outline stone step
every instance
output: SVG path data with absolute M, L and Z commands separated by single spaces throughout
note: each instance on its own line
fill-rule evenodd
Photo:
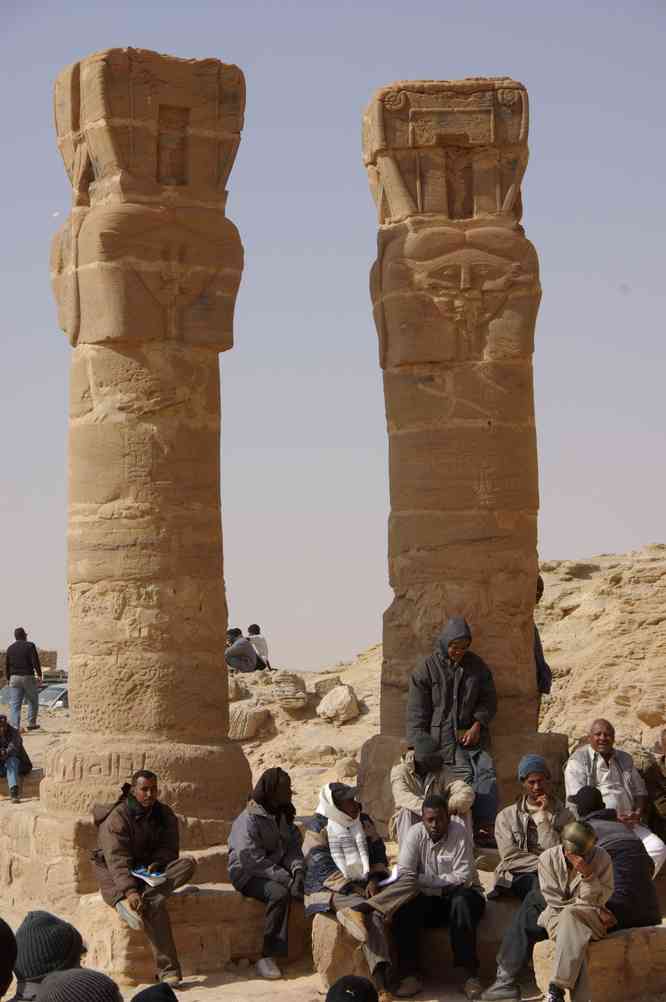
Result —
M 647 997 L 666 998 L 666 926 L 662 925 L 628 930 L 612 933 L 601 941 L 590 944 L 587 951 L 587 961 L 591 1002 L 626 1002 Z M 535 944 L 533 956 L 536 981 L 540 989 L 545 992 L 549 983 L 553 965 L 555 944 L 550 940 Z
M 262 955 L 264 905 L 239 894 L 228 884 L 201 884 L 196 889 L 189 885 L 171 896 L 168 904 L 175 940 L 184 974 L 191 975 L 221 971 L 230 960 L 247 959 L 254 961 Z M 97 893 L 81 897 L 76 920 L 88 949 L 86 964 L 104 971 L 122 984 L 137 984 L 152 980 L 155 974 L 149 946 L 143 932 L 130 930 Z M 291 910 L 289 928 L 289 961 L 298 960 L 310 951 L 310 924 L 305 918 L 302 903 L 293 902 Z
M 197 885 L 221 883 L 225 884 L 229 882 L 228 863 L 228 846 L 214 846 L 206 849 L 188 850 L 185 854 L 196 861 L 197 867 L 193 877 L 192 883 Z

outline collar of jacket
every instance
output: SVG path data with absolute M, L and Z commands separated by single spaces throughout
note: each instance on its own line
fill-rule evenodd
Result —
M 128 810 L 134 819 L 140 820 L 150 818 L 154 819 L 161 823 L 163 815 L 161 802 L 157 801 L 146 811 L 130 793 L 126 801 Z
M 248 814 L 258 816 L 269 818 L 277 822 L 276 817 L 269 812 L 265 807 L 251 799 L 247 803 L 246 809 Z

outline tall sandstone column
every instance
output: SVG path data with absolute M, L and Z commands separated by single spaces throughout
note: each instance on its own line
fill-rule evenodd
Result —
M 507 78 L 476 78 L 459 81 L 399 82 L 377 91 L 364 117 L 364 157 L 379 215 L 378 257 L 372 271 L 371 287 L 384 383 L 390 462 L 389 572 L 395 599 L 385 614 L 381 709 L 381 734 L 403 736 L 407 682 L 419 656 L 430 651 L 446 618 L 463 614 L 473 627 L 474 648 L 492 667 L 498 689 L 499 713 L 493 731 L 497 736 L 535 729 L 537 700 L 533 648 L 533 612 L 537 571 L 536 532 L 538 489 L 532 366 L 534 330 L 540 295 L 538 257 L 521 226 L 521 181 L 527 164 L 528 100 L 524 86 Z
M 69 461 L 69 570 L 71 735 L 50 757 L 40 795 L 48 808 L 84 814 L 95 800 L 114 800 L 119 786 L 137 768 L 148 767 L 159 773 L 164 797 L 179 813 L 193 817 L 230 818 L 242 807 L 251 777 L 241 749 L 228 741 L 227 681 L 223 655 L 227 616 L 223 576 L 220 495 L 220 401 L 218 353 L 231 348 L 234 306 L 243 266 L 243 250 L 236 227 L 225 217 L 226 185 L 240 140 L 245 100 L 244 78 L 239 68 L 213 60 L 182 60 L 142 50 L 118 49 L 97 53 L 65 69 L 55 83 L 55 112 L 58 143 L 73 189 L 73 213 L 52 244 L 52 278 L 61 324 L 72 344 Z

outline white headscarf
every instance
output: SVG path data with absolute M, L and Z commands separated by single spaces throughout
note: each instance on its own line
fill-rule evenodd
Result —
M 317 812 L 328 819 L 327 829 L 329 848 L 332 858 L 340 872 L 350 880 L 365 880 L 369 875 L 370 866 L 367 839 L 360 818 L 353 819 L 343 812 L 335 805 L 329 783 L 321 789 Z

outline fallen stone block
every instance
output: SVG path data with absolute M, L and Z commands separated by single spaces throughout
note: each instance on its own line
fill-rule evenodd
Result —
M 323 719 L 338 724 L 343 724 L 360 716 L 360 709 L 353 688 L 348 685 L 339 685 L 331 690 L 321 701 L 316 708 L 317 715 Z
M 255 737 L 268 722 L 271 715 L 266 708 L 260 707 L 252 700 L 243 700 L 231 704 L 229 708 L 229 739 L 236 741 L 248 740 Z
M 281 671 L 273 674 L 272 682 L 274 699 L 281 707 L 289 712 L 301 710 L 308 706 L 308 697 L 305 687 L 305 682 L 298 674 Z
M 661 925 L 621 931 L 608 935 L 605 939 L 589 944 L 587 955 L 590 995 L 590 1002 L 626 1002 L 648 996 L 665 997 L 666 989 L 666 926 Z M 536 944 L 533 953 L 535 976 L 539 988 L 545 992 L 550 981 L 555 949 L 554 941 L 548 940 Z
M 315 695 L 321 699 L 329 693 L 333 689 L 342 684 L 340 676 L 335 675 L 325 678 L 316 680 L 313 685 L 312 690 Z
M 314 916 L 312 924 L 312 951 L 314 966 L 319 975 L 324 992 L 343 975 L 353 975 L 369 978 L 370 976 L 364 954 L 360 944 L 347 934 L 333 914 L 321 913 Z

